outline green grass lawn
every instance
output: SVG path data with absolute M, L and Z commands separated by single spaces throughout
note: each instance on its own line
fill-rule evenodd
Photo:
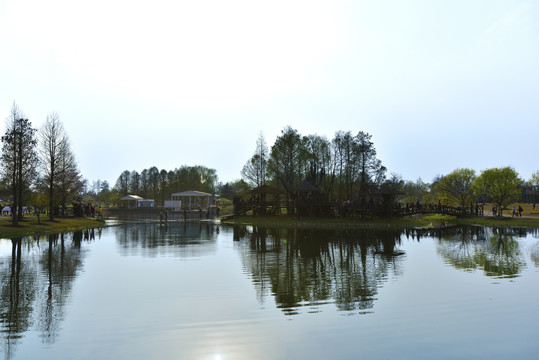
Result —
M 9 238 L 49 234 L 67 232 L 92 228 L 101 227 L 105 224 L 103 221 L 94 219 L 73 217 L 59 218 L 55 218 L 54 222 L 49 222 L 47 218 L 42 216 L 40 218 L 40 225 L 35 215 L 26 215 L 23 221 L 20 221 L 18 226 L 13 226 L 11 220 L 12 220 L 11 216 L 0 216 L 0 238 Z
M 538 217 L 539 219 L 539 206 L 536 205 L 535 211 L 534 209 L 533 211 L 533 206 L 532 204 L 524 203 L 514 203 L 507 206 L 508 210 L 504 210 L 503 213 L 505 215 L 512 215 L 512 210 L 514 205 L 515 206 L 517 210 L 519 205 L 523 208 L 523 211 L 522 216 L 531 216 Z M 485 215 L 487 211 L 491 211 L 492 207 L 492 204 L 486 204 L 485 207 Z

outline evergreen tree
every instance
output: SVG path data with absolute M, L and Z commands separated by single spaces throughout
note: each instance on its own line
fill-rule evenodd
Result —
M 23 217 L 23 213 L 24 197 L 27 193 L 33 180 L 37 175 L 36 169 L 38 162 L 38 157 L 36 151 L 37 140 L 36 135 L 37 130 L 33 128 L 31 122 L 27 119 L 23 118 L 24 116 L 16 104 L 14 103 L 6 123 L 6 132 L 2 139 L 2 172 L 3 178 L 10 189 L 12 197 L 12 221 L 13 225 L 18 225 L 18 223 Z

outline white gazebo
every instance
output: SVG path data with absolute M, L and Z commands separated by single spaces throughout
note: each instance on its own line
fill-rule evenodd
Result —
M 171 201 L 181 201 L 182 207 L 189 210 L 197 209 L 201 209 L 210 207 L 212 201 L 213 195 L 208 193 L 197 191 L 186 191 L 182 192 L 171 194 Z

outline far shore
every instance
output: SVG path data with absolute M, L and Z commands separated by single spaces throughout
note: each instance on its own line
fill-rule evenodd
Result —
M 517 217 L 505 216 L 501 217 L 485 216 L 474 216 L 461 218 L 445 215 L 432 214 L 430 215 L 417 215 L 400 218 L 374 218 L 370 219 L 350 218 L 297 218 L 293 216 L 225 216 L 220 219 L 221 224 L 236 225 L 245 225 L 271 227 L 306 228 L 376 228 L 380 229 L 387 228 L 399 229 L 414 228 L 442 228 L 450 226 L 469 225 L 496 227 L 514 227 L 539 228 L 539 217 L 529 216 Z M 53 222 L 49 222 L 47 218 L 41 216 L 39 223 L 36 215 L 26 215 L 18 226 L 11 225 L 11 216 L 0 216 L 0 238 L 18 238 L 32 236 L 39 236 L 98 228 L 106 226 L 105 221 L 101 219 L 73 217 L 55 218 Z

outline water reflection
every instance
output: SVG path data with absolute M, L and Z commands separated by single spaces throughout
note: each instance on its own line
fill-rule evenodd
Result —
M 216 249 L 216 240 L 220 230 L 219 225 L 211 222 L 181 222 L 159 223 L 153 223 L 143 224 L 129 224 L 121 226 L 115 228 L 115 236 L 122 255 L 141 255 L 147 257 L 154 257 L 164 255 L 168 256 L 187 257 L 197 257 L 210 254 L 215 253 Z
M 519 276 L 526 267 L 526 261 L 522 252 L 517 238 L 526 236 L 527 231 L 523 229 L 501 228 L 471 227 L 458 227 L 447 229 L 438 236 L 438 252 L 447 263 L 458 269 L 469 271 L 482 269 L 485 275 L 500 278 L 513 278 Z
M 444 261 L 457 269 L 468 271 L 482 269 L 485 275 L 500 278 L 512 278 L 520 275 L 525 268 L 526 263 L 517 238 L 537 234 L 537 229 L 489 228 L 475 226 L 434 229 L 378 230 L 368 229 L 353 230 L 283 229 L 243 226 L 235 226 L 233 239 L 238 242 L 245 269 L 252 277 L 260 302 L 265 303 L 267 296 L 273 296 L 277 305 L 285 314 L 294 315 L 306 308 L 308 312 L 318 312 L 321 304 L 334 303 L 339 311 L 357 311 L 363 314 L 371 311 L 379 289 L 392 276 L 401 275 L 405 252 L 399 249 L 403 238 L 419 242 L 423 238 L 438 239 L 437 251 Z M 539 244 L 531 252 L 532 261 L 538 264 Z
M 14 355 L 17 346 L 25 333 L 32 328 L 39 331 L 43 343 L 50 344 L 55 342 L 63 316 L 64 310 L 73 282 L 82 265 L 84 252 L 80 247 L 82 239 L 89 240 L 95 236 L 94 231 L 76 232 L 70 235 L 52 235 L 30 239 L 24 239 L 19 238 L 11 239 L 11 256 L 0 256 L 0 276 L 2 280 L 0 292 L 0 335 L 5 359 L 11 359 Z
M 401 232 L 392 230 L 383 231 L 365 230 L 275 229 L 259 227 L 243 227 L 234 227 L 234 239 L 238 240 L 244 266 L 251 275 L 261 303 L 270 294 L 274 296 L 278 307 L 286 314 L 291 315 L 298 314 L 302 308 L 308 308 L 308 312 L 319 312 L 319 304 L 334 303 L 338 310 L 368 313 L 373 306 L 379 287 L 383 285 L 390 275 L 399 275 L 404 257 L 404 252 L 398 249 L 401 242 Z
M 150 277 L 163 276 L 163 288 L 155 287 L 174 307 L 182 303 L 189 314 L 178 312 L 175 321 L 194 324 L 199 316 L 195 309 L 204 309 L 200 303 L 209 298 L 236 303 L 238 298 L 230 296 L 230 289 L 208 280 L 222 268 L 221 264 L 237 264 L 238 253 L 244 270 L 252 280 L 260 304 L 275 302 L 279 316 L 335 310 L 341 314 L 370 314 L 382 289 L 391 278 L 404 276 L 404 262 L 418 251 L 418 242 L 429 240 L 429 249 L 433 250 L 433 238 L 438 256 L 455 269 L 467 271 L 481 270 L 486 276 L 505 278 L 521 276 L 525 269 L 528 250 L 532 264 L 539 267 L 539 243 L 519 242 L 519 238 L 531 235 L 539 239 L 537 230 L 462 227 L 426 230 L 382 230 L 366 229 L 354 230 L 282 229 L 244 226 L 225 229 L 220 235 L 220 225 L 208 222 L 172 222 L 168 224 L 133 224 L 106 229 L 116 236 L 104 239 L 115 241 L 106 247 L 94 247 L 103 251 L 91 252 L 92 256 L 101 257 L 108 250 L 117 250 L 121 256 L 137 255 L 125 262 L 138 269 L 141 257 L 167 256 L 198 259 L 207 255 L 231 255 L 233 260 L 215 257 L 205 264 L 216 264 L 212 271 L 205 267 L 195 285 L 187 281 L 182 282 L 181 290 L 177 294 L 166 274 L 176 277 L 184 269 L 197 269 L 194 262 L 173 262 L 174 268 L 155 266 L 167 261 L 143 261 Z M 66 317 L 66 306 L 70 299 L 75 279 L 81 274 L 88 251 L 102 233 L 90 230 L 61 235 L 22 239 L 0 240 L 0 340 L 5 359 L 12 359 L 25 334 L 34 331 L 39 332 L 42 344 L 54 344 L 62 334 L 61 324 Z M 151 323 L 147 318 L 147 298 L 135 313 L 145 314 L 138 324 L 160 335 L 163 331 L 161 322 Z M 254 318 L 235 317 L 227 313 L 226 321 L 249 322 Z M 114 302 L 123 303 L 127 294 L 119 290 Z M 154 312 L 161 321 L 171 316 L 165 306 L 164 315 Z M 235 277 L 235 267 L 229 267 L 228 278 Z M 110 269 L 117 269 L 116 263 L 111 262 Z M 237 271 L 242 282 L 246 276 Z M 239 297 L 246 297 L 242 287 Z M 87 266 L 96 262 L 87 260 Z M 239 313 L 246 313 L 241 306 Z

